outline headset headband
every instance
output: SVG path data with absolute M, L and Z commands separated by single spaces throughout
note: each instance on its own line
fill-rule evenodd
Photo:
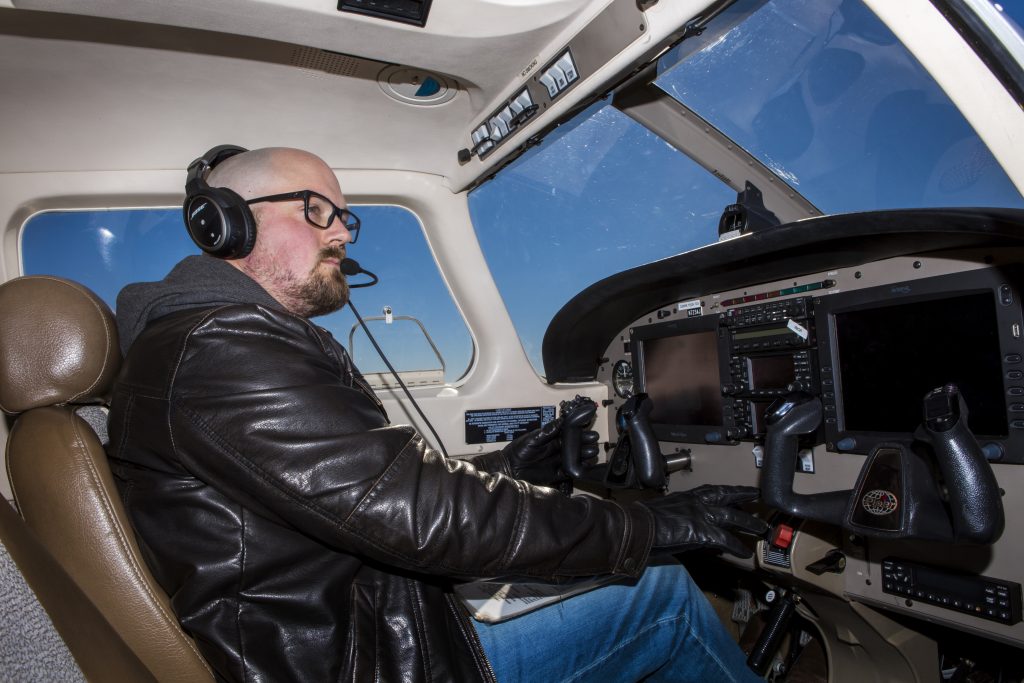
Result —
M 187 169 L 188 173 L 185 186 L 186 194 L 191 195 L 210 187 L 205 180 L 207 173 L 226 159 L 250 151 L 244 148 L 233 145 L 219 145 L 209 150 L 204 154 L 190 163 Z

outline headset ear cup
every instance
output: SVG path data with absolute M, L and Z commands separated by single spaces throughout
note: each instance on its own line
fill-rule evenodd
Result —
M 254 247 L 257 235 L 257 228 L 255 218 L 249 206 L 240 196 L 236 195 L 239 201 L 240 224 L 241 228 L 240 243 L 238 247 L 237 254 L 227 258 L 242 258 L 250 254 Z M 234 192 L 225 188 L 225 191 L 235 194 Z
M 251 252 L 256 238 L 256 227 L 255 220 L 247 204 L 238 194 L 227 188 L 216 188 L 206 187 L 186 197 L 183 207 L 185 222 L 190 235 L 200 249 L 214 256 L 225 259 L 243 258 Z

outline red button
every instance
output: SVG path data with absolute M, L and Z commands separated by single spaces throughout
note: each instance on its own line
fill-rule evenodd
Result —
M 777 548 L 782 549 L 787 549 L 791 544 L 794 534 L 794 529 L 786 524 L 780 524 L 774 528 L 771 538 L 771 544 Z

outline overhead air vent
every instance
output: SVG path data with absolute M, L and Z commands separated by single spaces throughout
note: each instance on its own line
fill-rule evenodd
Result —
M 320 75 L 327 74 L 341 76 L 356 76 L 364 65 L 364 61 L 358 58 L 310 47 L 296 47 L 292 54 L 292 64 L 307 71 L 312 75 Z
M 339 11 L 356 13 L 383 19 L 416 25 L 421 27 L 425 25 L 432 0 L 339 0 L 338 7 Z
M 423 106 L 430 106 L 443 104 L 453 99 L 458 92 L 457 83 L 450 79 L 421 69 L 401 66 L 388 66 L 379 73 L 377 80 L 384 93 L 396 100 L 404 103 Z

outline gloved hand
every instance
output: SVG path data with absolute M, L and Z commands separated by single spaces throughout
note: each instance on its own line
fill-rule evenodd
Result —
M 514 477 L 530 483 L 547 486 L 569 478 L 561 469 L 561 432 L 564 418 L 560 416 L 540 428 L 519 436 L 507 445 L 502 451 Z M 599 436 L 596 431 L 586 430 L 581 434 L 581 450 L 584 467 L 593 466 L 599 452 L 598 444 Z
M 714 548 L 728 552 L 742 558 L 749 558 L 753 553 L 727 530 L 734 530 L 758 536 L 764 535 L 769 528 L 764 521 L 733 507 L 756 500 L 760 491 L 755 487 L 705 485 L 685 492 L 672 493 L 659 498 L 638 502 L 653 513 L 655 521 L 652 554 L 670 554 L 700 548 Z

